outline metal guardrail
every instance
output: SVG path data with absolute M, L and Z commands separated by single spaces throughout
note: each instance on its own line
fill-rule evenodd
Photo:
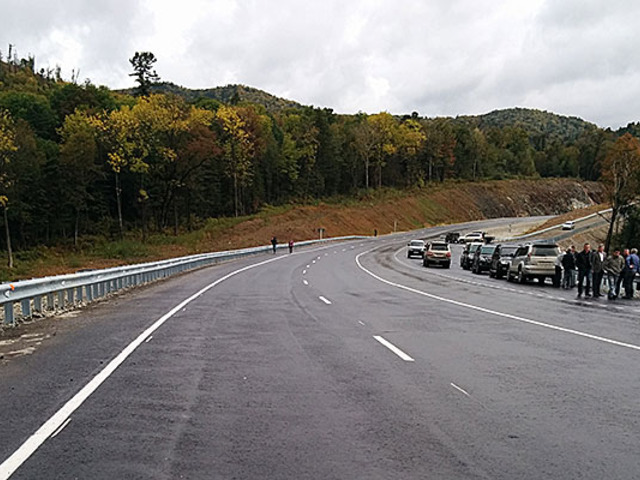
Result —
M 520 240 L 529 238 L 534 237 L 539 235 L 562 227 L 562 224 L 558 224 L 550 227 L 527 234 L 518 236 L 510 237 L 504 241 Z M 595 217 L 605 213 L 611 212 L 613 209 L 609 208 L 589 215 L 572 220 L 574 222 L 581 222 Z
M 119 290 L 145 284 L 183 272 L 199 268 L 227 260 L 272 251 L 272 245 L 234 250 L 194 255 L 153 262 L 83 272 L 72 274 L 53 276 L 0 284 L 0 303 L 4 311 L 4 325 L 13 325 L 17 318 L 25 319 L 47 312 L 53 312 L 97 300 Z M 355 240 L 369 238 L 365 236 L 346 236 L 297 242 L 296 247 L 305 246 L 335 241 Z M 276 249 L 288 249 L 288 244 L 280 244 Z

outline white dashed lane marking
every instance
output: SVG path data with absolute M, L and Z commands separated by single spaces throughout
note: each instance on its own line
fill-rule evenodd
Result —
M 319 296 L 319 299 L 323 302 L 328 305 L 331 305 L 332 303 L 332 302 L 323 296 Z
M 414 359 L 410 356 L 381 336 L 374 336 L 373 338 L 398 356 L 403 360 L 409 362 L 414 362 Z

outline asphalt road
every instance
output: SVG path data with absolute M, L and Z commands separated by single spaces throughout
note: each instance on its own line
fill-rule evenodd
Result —
M 0 479 L 469 479 L 636 479 L 640 473 L 640 416 L 638 404 L 640 337 L 636 302 L 608 304 L 606 300 L 576 301 L 572 293 L 536 285 L 519 286 L 460 270 L 455 249 L 452 269 L 423 268 L 419 259 L 406 259 L 405 244 L 413 233 L 233 261 L 178 277 L 83 310 L 77 316 L 53 320 L 57 334 L 46 339 L 32 354 L 14 357 L 0 366 Z M 450 228 L 422 231 L 419 236 L 435 235 Z M 479 228 L 512 221 L 478 223 Z

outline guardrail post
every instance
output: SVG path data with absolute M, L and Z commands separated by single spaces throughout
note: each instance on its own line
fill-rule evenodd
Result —
M 35 297 L 34 298 L 34 311 L 40 313 L 43 311 L 42 304 L 42 296 L 37 296 Z
M 21 305 L 21 315 L 23 318 L 27 318 L 31 317 L 31 300 L 29 299 L 24 299 L 20 301 Z
M 13 324 L 14 322 L 14 307 L 13 302 L 10 302 L 5 304 L 4 309 L 4 323 L 7 324 Z
M 48 311 L 52 311 L 55 310 L 55 300 L 53 292 L 51 292 L 47 294 L 47 309 Z
M 58 303 L 57 305 L 59 309 L 63 309 L 65 305 L 65 300 L 64 291 L 62 290 L 60 291 L 58 291 Z
M 81 303 L 83 302 L 83 288 L 81 287 L 77 287 L 76 289 L 76 293 L 75 297 L 78 302 Z
M 75 292 L 73 288 L 68 288 L 66 294 L 67 292 L 67 302 L 72 305 L 73 305 L 76 303 L 75 298 Z

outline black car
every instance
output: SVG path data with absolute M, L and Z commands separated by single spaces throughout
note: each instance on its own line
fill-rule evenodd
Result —
M 445 237 L 445 241 L 448 243 L 458 243 L 460 238 L 460 233 L 456 232 L 448 232 Z
M 507 274 L 511 260 L 520 245 L 504 244 L 497 244 L 492 256 L 490 269 L 489 270 L 489 276 L 493 278 L 501 279 Z
M 477 247 L 474 256 L 471 269 L 474 274 L 479 274 L 485 271 L 489 271 L 491 264 L 492 256 L 497 245 L 484 244 Z
M 463 269 L 468 270 L 472 267 L 474 257 L 477 247 L 484 244 L 481 242 L 473 242 L 469 243 L 466 243 L 461 254 L 460 261 L 460 265 Z

